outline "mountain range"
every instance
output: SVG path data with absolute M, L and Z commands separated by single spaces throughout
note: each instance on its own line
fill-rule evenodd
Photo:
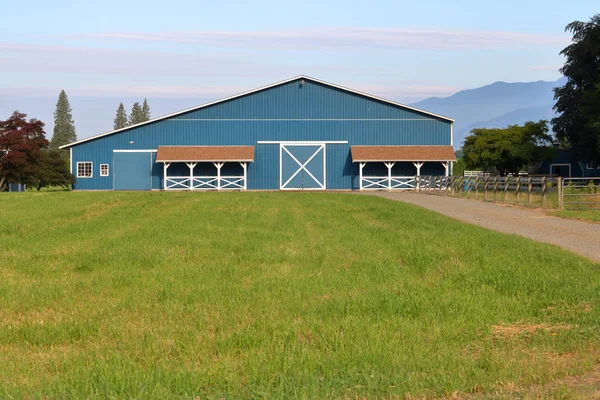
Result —
M 458 92 L 451 96 L 443 98 L 433 97 L 409 105 L 455 119 L 454 136 L 454 146 L 460 148 L 466 135 L 474 128 L 500 128 L 512 124 L 521 124 L 531 120 L 550 119 L 555 115 L 553 109 L 553 88 L 564 85 L 564 78 L 554 82 L 538 81 L 539 82 L 512 83 L 498 82 L 478 88 Z M 121 100 L 129 111 L 134 101 L 142 102 L 144 98 L 93 96 L 69 96 L 78 136 L 80 139 L 112 130 L 113 120 L 118 105 Z M 0 95 L 0 118 L 7 118 L 15 110 L 27 113 L 29 117 L 34 117 L 46 122 L 47 137 L 52 137 L 54 111 L 57 97 L 51 96 L 17 95 L 5 95 Z M 160 116 L 202 104 L 216 99 L 192 97 L 180 98 L 148 97 L 153 116 Z
M 522 124 L 528 121 L 550 120 L 555 116 L 553 88 L 565 85 L 566 77 L 553 82 L 543 81 L 520 83 L 497 82 L 479 88 L 460 91 L 451 96 L 443 98 L 433 97 L 410 105 L 411 106 L 455 119 L 454 136 L 454 143 L 457 148 L 461 147 L 465 137 L 473 128 L 502 128 L 512 124 Z

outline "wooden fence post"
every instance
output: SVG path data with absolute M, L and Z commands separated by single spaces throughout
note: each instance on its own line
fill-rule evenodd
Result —
M 519 200 L 520 182 L 520 176 L 517 176 L 516 179 L 516 204 L 519 204 Z
M 471 187 L 471 177 L 468 177 L 467 180 L 467 199 L 471 198 L 470 197 Z
M 478 200 L 479 184 L 479 176 L 476 177 L 475 186 L 475 200 Z
M 483 182 L 484 187 L 483 190 L 483 200 L 486 201 L 487 199 L 487 192 L 488 182 L 488 178 L 489 177 L 485 176 Z
M 561 211 L 564 207 L 563 196 L 562 177 L 559 176 L 557 180 L 558 198 L 558 206 Z
M 542 189 L 542 207 L 545 208 L 547 204 L 547 186 L 546 177 L 544 176 L 541 181 Z
M 498 185 L 498 177 L 494 177 L 493 186 L 493 202 L 496 202 L 496 198 Z
M 530 177 L 528 177 L 528 206 L 531 207 L 533 206 L 533 189 L 532 178 Z
M 504 178 L 504 202 L 507 203 L 508 201 L 508 194 L 510 186 L 510 176 L 508 175 L 507 174 Z

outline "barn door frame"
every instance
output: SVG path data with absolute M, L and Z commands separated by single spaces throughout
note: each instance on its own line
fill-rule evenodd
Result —
M 280 155 L 280 190 L 326 190 L 326 143 L 279 143 Z M 303 173 L 306 172 L 319 186 L 319 187 L 307 189 L 294 187 L 287 187 L 299 173 Z M 322 182 L 310 172 L 307 166 L 321 151 L 323 158 L 323 171 Z M 295 161 L 298 166 L 296 171 L 288 178 L 286 182 L 283 182 L 283 159 L 284 151 L 293 160 Z M 305 161 L 301 161 L 286 148 L 290 147 L 316 147 L 316 150 Z
M 282 157 L 283 153 L 282 146 L 322 146 L 324 149 L 318 151 L 323 151 L 324 164 L 323 167 L 324 168 L 323 187 L 306 189 L 307 190 L 327 190 L 326 181 L 326 176 L 327 172 L 326 165 L 326 151 L 327 145 L 336 144 L 348 144 L 348 141 L 329 141 L 325 140 L 315 141 L 288 141 L 268 140 L 264 141 L 257 141 L 257 145 L 279 145 L 280 150 L 279 159 L 279 190 L 301 190 L 303 189 L 291 188 L 282 188 Z

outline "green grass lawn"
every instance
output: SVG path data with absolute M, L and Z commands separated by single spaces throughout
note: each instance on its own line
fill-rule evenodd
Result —
M 567 218 L 583 220 L 587 221 L 600 223 L 600 209 L 598 210 L 562 210 L 549 213 L 552 215 Z
M 0 194 L 0 398 L 249 398 L 382 398 L 504 392 L 544 384 L 569 375 L 586 374 L 600 361 L 600 266 L 558 248 L 464 224 L 417 207 L 367 195 L 323 193 L 44 193 Z

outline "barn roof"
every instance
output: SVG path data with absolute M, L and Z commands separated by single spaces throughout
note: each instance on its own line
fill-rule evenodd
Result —
M 254 146 L 158 146 L 156 162 L 225 162 L 229 161 L 250 162 L 254 161 Z
M 416 108 L 385 99 L 348 88 L 309 77 L 304 75 L 300 75 L 286 80 L 269 85 L 215 101 L 156 118 L 120 129 L 104 133 L 80 140 L 60 147 L 61 149 L 71 147 L 89 141 L 102 137 L 122 132 L 141 126 L 155 122 L 214 105 L 251 94 L 292 82 L 301 79 L 314 82 L 320 84 L 375 100 L 416 112 L 446 121 L 454 123 L 453 119 Z
M 456 161 L 456 156 L 452 146 L 352 146 L 351 150 L 353 162 L 374 162 L 411 161 Z

